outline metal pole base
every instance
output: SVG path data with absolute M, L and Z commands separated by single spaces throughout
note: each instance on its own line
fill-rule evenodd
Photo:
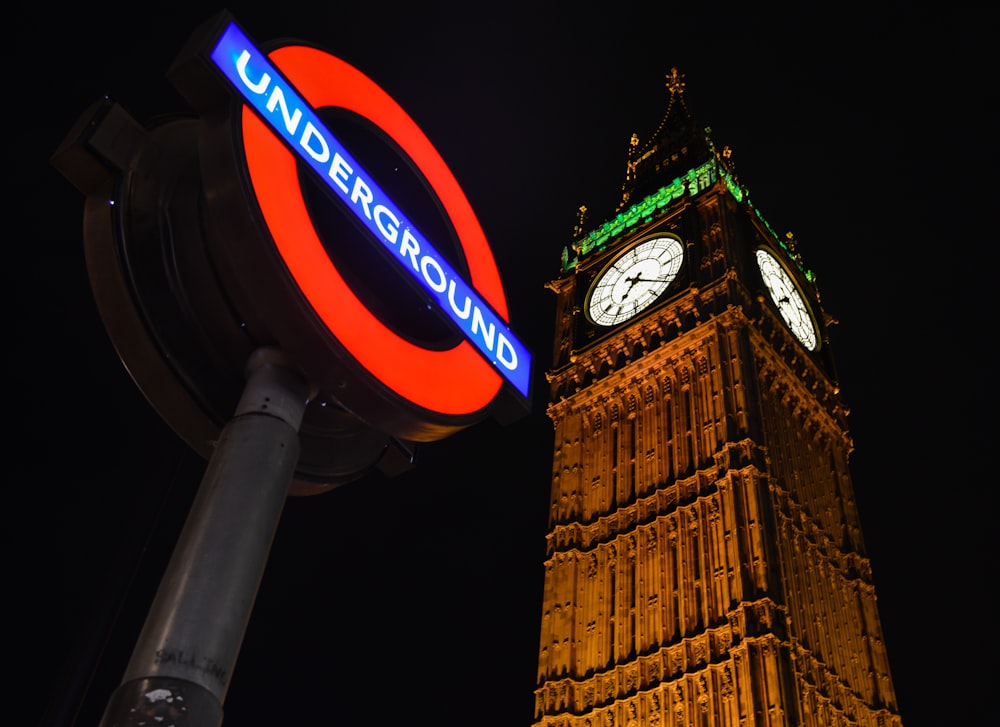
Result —
M 150 727 L 154 725 L 173 725 L 177 727 L 219 727 L 223 720 L 223 708 L 216 695 L 198 684 L 184 680 L 167 677 L 150 677 L 130 681 L 122 684 L 113 693 L 106 709 L 105 720 L 101 723 L 106 727 Z

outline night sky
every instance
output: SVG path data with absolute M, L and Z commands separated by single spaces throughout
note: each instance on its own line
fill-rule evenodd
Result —
M 257 43 L 285 37 L 317 44 L 362 70 L 399 102 L 431 139 L 462 185 L 493 247 L 510 300 L 513 328 L 536 354 L 532 413 L 507 426 L 489 420 L 439 442 L 419 446 L 417 468 L 395 478 L 374 474 L 316 497 L 288 499 L 225 704 L 226 725 L 385 725 L 415 722 L 462 727 L 524 727 L 532 722 L 552 440 L 545 412 L 555 300 L 543 284 L 555 278 L 581 204 L 591 209 L 594 223 L 618 201 L 630 135 L 648 139 L 666 108 L 665 75 L 675 66 L 686 76 L 688 105 L 719 146 L 730 146 L 740 180 L 776 232 L 794 231 L 804 263 L 816 273 L 825 310 L 838 320 L 831 341 L 854 440 L 853 477 L 898 699 L 906 727 L 997 724 L 992 584 L 996 579 L 996 393 L 991 380 L 996 333 L 994 198 L 998 119 L 997 67 L 987 12 L 891 3 L 763 13 L 747 9 L 614 3 L 607 10 L 557 9 L 542 3 L 440 4 L 328 3 L 329 10 L 306 12 L 291 4 L 231 3 L 228 8 Z M 49 157 L 88 105 L 107 94 L 141 120 L 190 109 L 164 76 L 193 29 L 220 8 L 197 3 L 105 4 L 60 9 L 22 4 L 7 32 L 17 51 L 8 64 L 8 214 L 6 266 L 10 417 L 7 586 L 13 642 L 27 641 L 8 689 L 43 727 L 95 726 L 120 678 L 204 467 L 139 394 L 105 333 L 87 281 L 82 238 L 83 195 L 49 164 Z

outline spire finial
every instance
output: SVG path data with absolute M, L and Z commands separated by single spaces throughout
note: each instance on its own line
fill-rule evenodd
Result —
M 683 74 L 682 75 L 675 66 L 666 76 L 666 87 L 669 91 L 672 97 L 676 94 L 683 94 L 686 87 Z

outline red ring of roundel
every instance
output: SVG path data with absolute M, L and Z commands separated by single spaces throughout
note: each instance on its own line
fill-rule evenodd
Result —
M 295 283 L 331 334 L 381 383 L 414 404 L 445 415 L 465 415 L 481 410 L 494 399 L 502 383 L 501 377 L 466 339 L 448 351 L 429 350 L 404 340 L 384 325 L 354 294 L 327 255 L 307 211 L 299 183 L 296 158 L 248 106 L 244 106 L 242 124 L 244 149 L 251 184 L 272 238 Z M 332 106 L 347 109 L 374 123 L 401 148 L 419 169 L 439 199 L 457 233 L 471 276 L 471 285 L 505 320 L 509 316 L 498 269 L 480 224 L 456 180 L 428 139 L 401 107 L 368 77 L 342 60 L 317 49 L 303 46 L 284 46 L 268 55 L 313 108 Z

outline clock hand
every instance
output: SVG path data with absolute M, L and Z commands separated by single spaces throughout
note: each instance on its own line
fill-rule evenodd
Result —
M 652 283 L 656 281 L 643 278 L 641 272 L 633 278 L 626 277 L 626 281 L 629 283 L 629 287 L 623 295 L 622 300 L 623 301 L 627 298 L 637 283 L 642 282 Z
M 640 282 L 645 282 L 652 283 L 657 281 L 650 279 L 643 278 L 640 273 L 635 279 L 631 279 L 633 284 Z

